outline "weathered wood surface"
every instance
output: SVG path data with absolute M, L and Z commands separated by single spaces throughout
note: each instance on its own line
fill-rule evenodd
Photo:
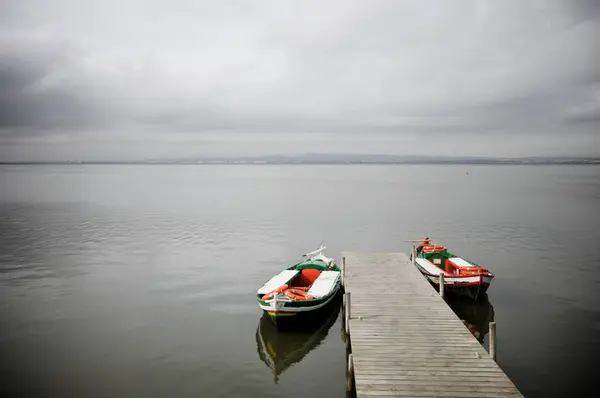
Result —
M 354 382 L 357 398 L 378 397 L 522 397 L 521 393 L 430 284 L 402 253 L 366 253 L 344 252 L 345 262 L 344 286 L 346 291 L 351 294 L 348 329 L 352 357 Z

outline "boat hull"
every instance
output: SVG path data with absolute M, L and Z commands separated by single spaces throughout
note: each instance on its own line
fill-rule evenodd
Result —
M 466 297 L 476 300 L 485 295 L 493 279 L 493 276 L 480 275 L 470 276 L 454 276 L 446 274 L 444 276 L 444 292 L 450 294 Z M 421 267 L 418 263 L 414 262 L 415 267 L 419 270 L 434 287 L 439 291 L 439 275 L 444 271 L 437 273 L 433 273 Z
M 335 303 L 339 301 L 340 295 L 339 285 L 333 290 L 331 294 L 319 300 L 311 300 L 310 302 L 296 301 L 285 301 L 281 300 L 276 302 L 274 300 L 268 301 L 259 300 L 259 306 L 267 317 L 268 316 L 277 327 L 282 328 L 319 320 L 322 314 L 328 312 Z
M 450 294 L 466 297 L 476 300 L 485 295 L 490 285 L 492 278 L 480 276 L 476 277 L 464 278 L 445 278 L 444 285 L 444 292 Z M 434 275 L 426 273 L 422 272 L 432 285 L 439 291 L 439 275 Z

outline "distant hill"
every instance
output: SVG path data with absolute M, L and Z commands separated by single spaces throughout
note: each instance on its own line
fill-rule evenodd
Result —
M 154 162 L 206 164 L 251 164 L 600 164 L 600 158 L 586 157 L 534 157 L 512 158 L 486 157 L 464 157 L 430 156 L 385 155 L 369 154 L 339 154 L 317 153 L 309 153 L 300 155 L 277 155 L 237 157 L 210 157 L 149 161 Z
M 341 154 L 319 153 L 307 153 L 298 155 L 277 155 L 222 157 L 209 157 L 205 156 L 188 158 L 153 159 L 134 161 L 82 161 L 78 160 L 54 162 L 0 162 L 0 164 L 280 164 L 284 165 L 303 164 L 436 164 L 506 164 L 525 165 L 529 164 L 536 165 L 561 164 L 600 164 L 600 157 L 524 157 L 516 158 L 494 157 L 464 157 L 430 156 L 385 155 L 369 154 Z

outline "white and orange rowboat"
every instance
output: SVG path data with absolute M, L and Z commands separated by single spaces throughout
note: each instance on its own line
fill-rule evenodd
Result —
M 439 289 L 439 275 L 444 273 L 444 291 L 448 293 L 470 297 L 476 300 L 487 292 L 494 276 L 487 268 L 459 256 L 448 251 L 444 245 L 433 245 L 428 237 L 426 239 L 413 241 L 413 248 L 410 259 L 419 270 L 435 287 Z
M 320 245 L 318 249 L 304 255 L 304 260 L 279 272 L 266 282 L 257 292 L 257 300 L 261 309 L 270 316 L 271 320 L 278 326 L 290 322 L 299 315 L 303 315 L 302 318 L 307 318 L 306 315 L 316 315 L 318 310 L 327 306 L 334 298 L 341 288 L 341 271 L 334 259 L 326 256 L 322 253 L 326 247 Z

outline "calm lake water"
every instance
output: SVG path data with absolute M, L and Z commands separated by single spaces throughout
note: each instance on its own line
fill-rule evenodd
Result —
M 488 292 L 489 302 L 472 306 L 460 302 L 452 304 L 461 317 L 467 319 L 487 349 L 487 321 L 497 321 L 497 362 L 527 397 L 594 396 L 600 350 L 600 233 L 600 166 L 277 166 L 0 166 L 0 393 L 2 397 L 280 397 L 284 395 L 319 397 L 345 397 L 345 361 L 340 317 L 335 311 L 319 330 L 281 335 L 264 326 L 254 293 L 270 277 L 324 240 L 328 254 L 340 260 L 340 251 L 409 251 L 409 244 L 401 241 L 427 236 L 490 268 L 497 276 Z M 281 362 L 275 374 L 262 346 L 265 342 Z

